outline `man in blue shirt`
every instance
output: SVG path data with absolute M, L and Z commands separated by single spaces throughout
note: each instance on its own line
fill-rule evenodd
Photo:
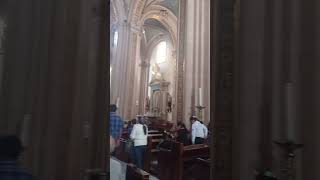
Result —
M 117 108 L 116 105 L 112 104 L 111 106 L 110 104 L 110 125 L 109 123 L 110 130 L 110 134 L 115 141 L 116 145 L 117 145 L 121 136 L 124 125 L 122 118 L 118 115 L 116 113 Z
M 18 162 L 17 162 L 20 155 L 23 150 L 22 144 L 20 140 L 15 136 L 1 136 L 0 139 L 0 179 L 3 180 L 33 180 L 31 173 L 30 173 L 21 167 L 19 166 Z

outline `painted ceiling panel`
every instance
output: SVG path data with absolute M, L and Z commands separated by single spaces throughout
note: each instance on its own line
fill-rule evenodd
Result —
M 149 25 L 157 27 L 161 29 L 166 30 L 166 28 L 162 23 L 155 19 L 148 19 L 145 21 L 145 25 Z
M 147 42 L 148 42 L 154 37 L 159 35 L 160 34 L 164 34 L 164 32 L 159 29 L 158 29 L 151 27 L 145 27 L 145 31 Z
M 161 5 L 167 8 L 173 12 L 176 16 L 178 16 L 179 10 L 179 0 L 165 0 L 161 2 L 159 2 L 159 5 Z

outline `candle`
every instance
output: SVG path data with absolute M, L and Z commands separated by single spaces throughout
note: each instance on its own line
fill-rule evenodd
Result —
M 117 108 L 119 108 L 120 98 L 118 96 L 116 103 Z
M 195 106 L 198 106 L 199 104 L 199 92 L 195 90 L 195 94 L 194 98 L 195 102 Z
M 202 88 L 199 88 L 199 106 L 202 106 L 203 104 L 202 100 L 203 100 L 202 94 L 203 96 L 202 92 Z
M 137 99 L 136 104 L 137 107 L 139 105 L 139 101 Z

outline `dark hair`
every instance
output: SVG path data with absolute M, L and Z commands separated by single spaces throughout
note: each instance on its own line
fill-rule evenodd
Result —
M 111 104 L 110 107 L 110 112 L 116 112 L 117 108 L 118 107 L 114 104 Z
M 142 117 L 138 117 L 138 123 L 142 125 L 143 125 L 143 129 L 145 136 L 147 133 L 147 127 Z
M 8 135 L 4 136 L 0 136 L 0 159 L 5 160 L 17 160 L 19 156 L 24 149 L 20 140 L 17 136 L 13 135 Z
M 190 121 L 197 121 L 198 120 L 197 117 L 191 116 L 190 119 Z
M 185 130 L 186 128 L 186 127 L 184 123 L 183 122 L 179 122 L 178 121 L 177 126 L 180 126 L 184 128 Z
M 132 123 L 130 124 L 136 124 L 137 120 L 136 122 L 136 119 L 132 119 L 130 122 Z
M 145 136 L 147 133 L 147 128 L 145 124 L 143 124 L 143 129 Z
M 203 121 L 199 120 L 200 123 L 203 124 Z

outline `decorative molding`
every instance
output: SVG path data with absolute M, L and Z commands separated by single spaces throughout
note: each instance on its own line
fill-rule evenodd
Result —
M 144 20 L 145 21 L 148 19 L 155 19 L 157 20 L 166 27 L 171 36 L 174 47 L 175 49 L 177 46 L 177 36 L 178 32 L 177 28 L 178 24 L 177 17 L 168 9 L 162 6 L 158 5 L 151 5 L 144 10 L 144 13 L 140 19 L 140 24 L 144 24 Z M 161 14 L 162 11 L 166 11 L 167 12 L 167 16 L 165 19 Z
M 136 4 L 135 2 L 134 7 L 132 10 L 130 14 L 131 14 L 130 17 L 130 21 L 135 24 L 137 24 L 137 23 L 140 19 L 146 2 L 146 0 L 136 0 Z

